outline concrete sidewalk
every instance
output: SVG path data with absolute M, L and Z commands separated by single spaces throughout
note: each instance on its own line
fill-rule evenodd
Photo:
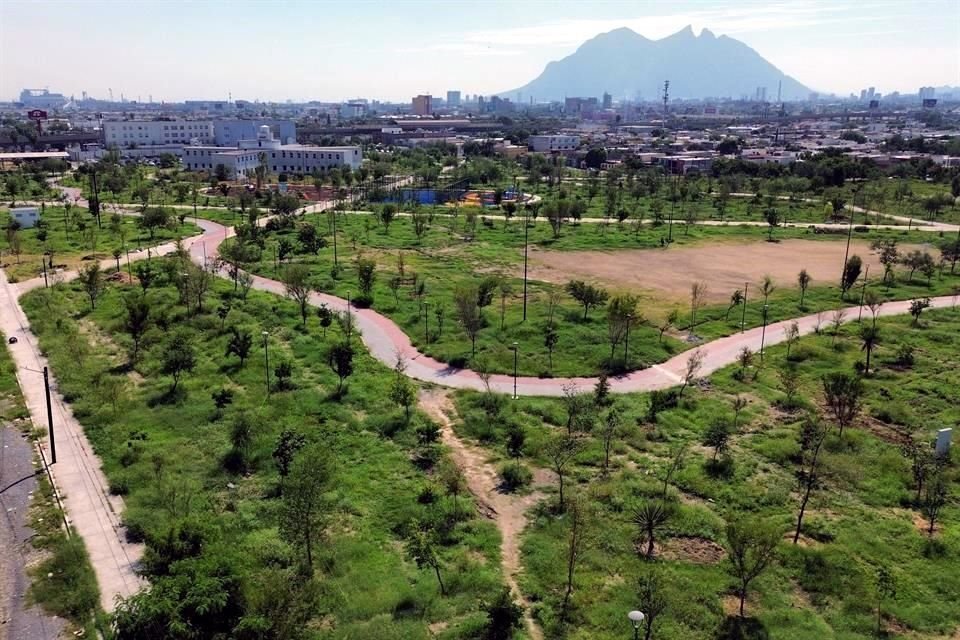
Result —
M 51 467 L 55 483 L 63 497 L 68 520 L 75 531 L 84 541 L 99 584 L 102 607 L 108 612 L 114 609 L 117 597 L 126 597 L 138 591 L 145 583 L 134 573 L 143 552 L 143 546 L 127 543 L 120 521 L 124 506 L 121 498 L 109 495 L 107 482 L 102 472 L 100 462 L 94 453 L 81 426 L 57 390 L 56 378 L 51 370 L 52 408 L 58 462 Z M 4 272 L 0 269 L 0 329 L 6 338 L 14 335 L 19 342 L 9 346 L 24 399 L 34 425 L 45 430 L 47 423 L 46 405 L 42 372 L 48 361 L 41 354 L 35 337 L 29 329 L 29 323 L 19 304 L 15 287 L 9 283 Z M 49 440 L 45 437 L 40 441 L 45 455 L 50 458 Z

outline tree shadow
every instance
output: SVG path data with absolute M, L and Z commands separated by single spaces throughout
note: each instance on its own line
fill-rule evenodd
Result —
M 750 617 L 742 618 L 735 616 L 728 616 L 719 627 L 713 640 L 769 640 L 769 633 L 760 620 Z
M 187 397 L 187 393 L 184 387 L 179 386 L 175 389 L 168 389 L 158 394 L 153 395 L 147 399 L 147 406 L 151 408 L 163 405 L 174 405 L 183 402 Z

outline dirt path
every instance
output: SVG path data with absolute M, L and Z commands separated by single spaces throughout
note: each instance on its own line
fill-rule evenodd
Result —
M 530 637 L 536 640 L 543 640 L 543 633 L 531 615 L 529 602 L 524 598 L 517 581 L 517 576 L 522 569 L 520 561 L 520 536 L 527 523 L 527 511 L 545 496 L 537 489 L 526 495 L 518 496 L 503 493 L 498 489 L 499 481 L 495 468 L 486 461 L 486 454 L 482 449 L 465 443 L 453 432 L 450 415 L 456 413 L 446 390 L 428 390 L 420 393 L 420 406 L 427 414 L 441 425 L 442 441 L 451 451 L 452 458 L 465 475 L 469 489 L 475 498 L 482 513 L 496 523 L 501 535 L 501 562 L 506 583 L 522 607 L 525 626 Z M 551 483 L 547 473 L 535 474 L 535 487 Z

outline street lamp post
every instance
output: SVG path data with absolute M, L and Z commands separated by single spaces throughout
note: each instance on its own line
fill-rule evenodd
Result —
M 628 613 L 628 618 L 633 625 L 634 631 L 634 640 L 638 640 L 640 627 L 645 617 L 643 613 L 637 610 L 633 610 Z
M 760 357 L 762 363 L 764 356 L 765 332 L 768 318 L 768 311 L 769 307 L 766 303 L 763 307 L 763 324 L 761 340 L 760 353 Z
M 269 368 L 268 345 L 268 333 L 265 329 L 262 333 L 264 351 L 265 363 L 265 380 L 266 392 L 269 397 L 270 394 L 270 375 Z
M 428 309 L 429 307 L 429 302 L 425 300 L 423 303 L 425 335 L 424 342 L 425 345 L 429 343 L 428 319 L 429 317 Z
M 748 296 L 748 290 L 749 282 L 745 283 L 743 302 L 741 324 L 740 323 L 741 333 L 743 333 L 745 329 L 745 315 L 747 306 Z
M 513 391 L 513 399 L 517 399 L 517 389 L 518 367 L 518 355 L 519 351 L 518 342 L 514 341 L 510 347 L 514 354 Z

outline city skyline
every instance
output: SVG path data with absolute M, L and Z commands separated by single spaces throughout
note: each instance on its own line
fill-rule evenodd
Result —
M 671 4 L 669 10 L 647 3 L 552 4 L 495 2 L 485 5 L 482 23 L 465 5 L 428 2 L 328 4 L 294 2 L 276 6 L 258 2 L 171 4 L 148 1 L 136 4 L 47 2 L 41 40 L 30 26 L 36 19 L 36 3 L 7 1 L 0 8 L 0 99 L 15 99 L 22 88 L 44 88 L 78 97 L 85 91 L 92 96 L 147 100 L 240 99 L 271 101 L 337 101 L 357 97 L 405 102 L 418 93 L 443 96 L 448 89 L 485 96 L 522 85 L 538 75 L 547 63 L 570 54 L 589 37 L 624 26 L 652 39 L 662 38 L 688 25 L 741 40 L 783 71 L 816 91 L 844 96 L 871 85 L 879 92 L 915 93 L 920 86 L 960 85 L 960 3 L 932 0 L 907 6 L 890 2 L 863 4 L 810 1 L 785 4 L 693 2 Z M 24 54 L 41 45 L 44 55 Z

